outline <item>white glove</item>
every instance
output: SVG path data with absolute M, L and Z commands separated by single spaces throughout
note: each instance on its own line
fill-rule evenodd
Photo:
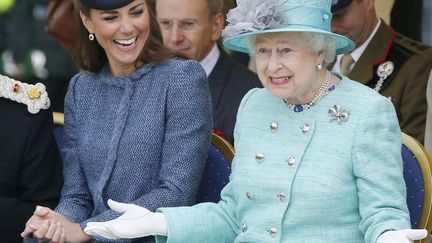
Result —
M 393 230 L 387 231 L 380 235 L 377 239 L 376 243 L 413 243 L 414 240 L 419 240 L 425 238 L 427 235 L 427 231 L 424 229 L 402 229 L 404 230 L 399 230 L 395 231 Z
M 152 235 L 160 235 L 167 236 L 167 223 L 163 213 L 154 213 L 145 208 L 132 204 L 120 203 L 109 199 L 108 204 L 111 209 L 115 211 L 123 214 L 114 220 L 103 222 L 88 222 L 84 230 L 85 233 L 89 235 L 98 235 L 109 239 L 130 238 L 137 238 Z

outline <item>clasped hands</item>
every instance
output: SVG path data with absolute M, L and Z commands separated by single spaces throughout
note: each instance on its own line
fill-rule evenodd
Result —
M 92 239 L 84 233 L 79 224 L 73 222 L 68 219 L 62 215 L 57 213 L 49 208 L 41 206 L 37 206 L 32 217 L 27 221 L 24 231 L 20 235 L 25 239 L 32 237 L 44 242 L 88 242 Z
M 116 219 L 104 222 L 89 222 L 83 231 L 89 235 L 97 235 L 102 236 L 108 239 L 133 238 L 138 238 L 153 235 L 167 235 L 167 225 L 165 217 L 162 213 L 154 213 L 145 208 L 132 204 L 119 203 L 110 199 L 108 202 L 110 208 L 115 211 L 123 214 Z

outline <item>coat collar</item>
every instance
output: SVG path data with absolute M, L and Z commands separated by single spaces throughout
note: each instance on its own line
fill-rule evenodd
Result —
M 362 55 L 355 65 L 349 76 L 352 79 L 364 84 L 371 80 L 374 75 L 374 66 L 378 65 L 384 62 L 387 58 L 387 56 L 396 36 L 395 31 L 382 20 L 381 21 L 381 25 Z
M 99 80 L 115 86 L 124 87 L 127 83 L 139 81 L 141 77 L 151 71 L 155 65 L 155 64 L 151 63 L 149 64 L 145 64 L 137 68 L 136 70 L 129 74 L 125 76 L 113 76 L 110 72 L 109 65 L 110 64 L 106 63 L 98 74 L 98 76 L 100 76 Z

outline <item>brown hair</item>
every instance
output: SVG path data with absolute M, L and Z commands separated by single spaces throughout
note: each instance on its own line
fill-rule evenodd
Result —
M 95 72 L 100 71 L 103 66 L 107 61 L 107 58 L 104 49 L 99 45 L 97 41 L 90 41 L 88 38 L 89 33 L 82 22 L 79 14 L 80 12 L 90 18 L 90 9 L 81 3 L 80 0 L 74 0 L 75 6 L 75 21 L 80 24 L 75 25 L 76 29 L 75 44 L 71 53 L 75 62 L 81 70 Z M 149 16 L 149 34 L 143 49 L 136 61 L 135 65 L 150 63 L 162 63 L 169 59 L 178 55 L 168 49 L 163 45 L 161 32 L 155 14 L 155 9 L 154 4 L 151 3 L 151 0 L 145 0 L 146 5 Z
M 210 17 L 212 18 L 217 15 L 215 14 L 222 13 L 223 13 L 224 9 L 224 4 L 223 0 L 206 0 L 207 5 L 209 10 Z

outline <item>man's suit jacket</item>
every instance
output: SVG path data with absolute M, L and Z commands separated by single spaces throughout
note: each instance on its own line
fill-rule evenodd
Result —
M 43 205 L 53 208 L 57 205 L 63 181 L 62 172 L 62 164 L 53 135 L 52 129 L 53 123 L 51 110 L 42 110 L 36 114 L 29 113 L 26 106 L 4 98 L 0 98 L 0 209 L 0 214 L 4 218 L 0 222 L 0 242 L 6 242 L 10 243 L 19 242 L 23 242 L 20 234 L 24 229 L 25 224 L 32 214 L 35 209 L 36 205 Z
M 382 20 L 380 27 L 360 58 L 356 63 L 348 77 L 372 88 L 374 88 L 379 78 L 377 74 L 377 70 L 380 64 L 390 60 L 394 65 L 394 70 L 385 80 L 380 91 L 381 94 L 391 99 L 395 107 L 400 125 L 402 131 L 414 137 L 420 142 L 424 143 L 424 136 L 427 104 L 425 91 L 429 74 L 432 67 L 432 48 L 410 39 L 396 32 Z
M 427 104 L 428 108 L 426 121 L 425 138 L 425 146 L 428 151 L 432 154 L 432 73 L 431 71 L 429 78 L 426 94 L 427 98 Z
M 262 87 L 257 75 L 236 61 L 225 52 L 221 50 L 220 56 L 214 68 L 208 77 L 210 90 L 212 99 L 213 115 L 213 129 L 217 131 L 222 131 L 225 138 L 233 145 L 233 135 L 237 112 L 239 106 L 242 98 L 251 89 L 257 87 Z

